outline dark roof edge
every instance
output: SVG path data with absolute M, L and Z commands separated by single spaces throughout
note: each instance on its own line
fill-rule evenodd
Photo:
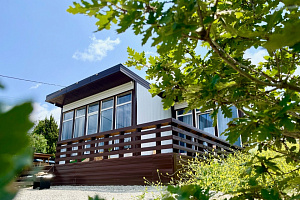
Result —
M 137 82 L 143 86 L 148 89 L 150 89 L 150 83 L 136 74 L 126 67 L 121 64 L 120 65 L 120 71 L 129 77 Z
M 80 81 L 70 85 L 62 89 L 52 93 L 46 96 L 46 102 L 50 102 L 51 100 L 52 99 L 65 94 L 73 90 L 77 89 L 95 81 L 106 77 L 120 71 L 121 72 L 140 84 L 144 87 L 148 89 L 150 89 L 150 83 L 145 80 L 124 66 L 120 63 L 112 67 L 93 75 L 84 79 Z

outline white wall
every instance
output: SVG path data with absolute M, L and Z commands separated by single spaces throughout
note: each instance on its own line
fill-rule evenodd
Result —
M 176 110 L 188 107 L 188 103 L 186 102 L 182 102 L 184 103 L 175 103 L 174 108 Z
M 63 106 L 63 112 L 77 108 L 103 99 L 128 91 L 133 89 L 134 87 L 134 86 L 133 82 L 129 82 L 124 84 L 96 94 L 79 100 Z
M 157 96 L 153 97 L 152 96 L 148 90 L 144 87 L 137 83 L 137 124 L 147 123 L 148 122 L 155 121 L 168 118 L 171 118 L 171 110 L 165 110 L 163 109 L 163 105 L 161 101 L 161 98 Z

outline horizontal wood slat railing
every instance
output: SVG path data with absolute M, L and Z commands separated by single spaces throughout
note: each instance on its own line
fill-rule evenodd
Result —
M 172 118 L 166 119 L 124 128 L 88 135 L 72 139 L 65 140 L 57 142 L 56 164 L 63 164 L 77 162 L 82 162 L 97 161 L 107 159 L 134 156 L 148 155 L 166 153 L 179 153 L 183 155 L 192 156 L 209 152 L 220 153 L 230 153 L 240 148 L 210 134 Z

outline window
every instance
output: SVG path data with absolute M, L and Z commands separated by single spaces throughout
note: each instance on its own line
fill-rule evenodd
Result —
M 197 124 L 199 129 L 211 134 L 211 135 L 215 135 L 215 127 L 213 125 L 213 120 L 210 115 L 210 113 L 202 113 L 198 112 L 198 109 L 196 110 L 197 114 Z
M 93 104 L 88 106 L 87 124 L 87 135 L 97 133 L 98 127 L 98 116 L 99 104 L 97 103 Z
M 110 99 L 102 101 L 101 112 L 100 132 L 102 132 L 112 130 L 113 126 L 113 108 L 114 102 L 113 98 Z
M 132 97 L 131 93 L 127 93 L 127 94 L 117 96 L 116 114 L 116 126 L 117 130 L 119 128 L 127 127 L 131 125 L 131 95 Z
M 68 112 L 64 113 L 63 117 L 63 121 L 62 130 L 61 140 L 65 140 L 70 139 L 72 138 L 72 134 L 73 120 L 73 113 L 74 115 L 73 111 Z
M 219 137 L 222 139 L 226 140 L 227 138 L 227 136 L 221 134 L 228 128 L 228 123 L 234 119 L 234 118 L 238 118 L 238 111 L 236 107 L 233 106 L 230 108 L 232 113 L 232 117 L 231 118 L 227 118 L 222 114 L 221 110 L 219 110 L 218 115 L 218 123 Z M 240 146 L 241 146 L 241 138 L 239 137 L 237 141 L 233 144 Z
M 177 110 L 176 115 L 177 113 L 177 119 L 183 122 L 192 126 L 193 124 L 193 122 L 192 111 L 189 111 L 185 114 L 184 115 L 185 111 L 184 109 L 180 109 L 182 110 Z
M 72 111 L 67 112 L 63 114 L 63 118 L 61 140 L 63 140 L 80 137 L 86 135 L 95 134 L 99 132 L 103 132 L 111 130 L 115 128 L 117 129 L 130 126 L 132 125 L 132 92 L 126 92 L 126 93 L 108 98 L 104 100 L 99 101 L 83 107 L 80 107 Z M 130 137 L 125 139 L 130 141 Z
M 76 110 L 75 121 L 74 134 L 74 138 L 83 136 L 84 135 L 85 125 L 85 120 L 86 108 L 84 107 L 85 108 L 81 108 Z
M 182 110 L 177 110 L 176 115 L 177 115 L 177 119 L 183 122 L 192 126 L 193 126 L 193 122 L 192 111 L 188 111 L 186 114 L 184 109 L 180 109 Z M 181 141 L 180 140 L 179 145 L 182 146 L 186 147 L 186 143 Z M 186 135 L 185 135 L 181 133 L 179 133 L 178 137 L 186 138 Z M 179 153 L 186 153 L 186 151 L 180 150 L 179 149 Z

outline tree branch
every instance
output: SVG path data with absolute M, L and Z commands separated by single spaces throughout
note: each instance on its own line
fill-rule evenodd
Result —
M 243 68 L 249 69 L 248 67 L 238 62 L 224 51 L 215 41 L 211 40 L 211 38 L 207 37 L 206 40 L 210 45 L 215 52 L 231 67 L 238 72 L 243 76 L 257 83 L 258 84 L 266 86 L 272 86 L 277 88 L 280 89 L 284 88 L 293 90 L 299 92 L 300 92 L 300 87 L 290 84 L 286 82 L 277 83 L 265 82 L 258 79 L 252 76 L 237 66 L 239 66 Z M 273 81 L 277 82 L 276 80 L 271 77 L 270 77 L 264 73 L 261 73 L 261 75 Z M 252 72 L 253 70 L 250 69 Z

